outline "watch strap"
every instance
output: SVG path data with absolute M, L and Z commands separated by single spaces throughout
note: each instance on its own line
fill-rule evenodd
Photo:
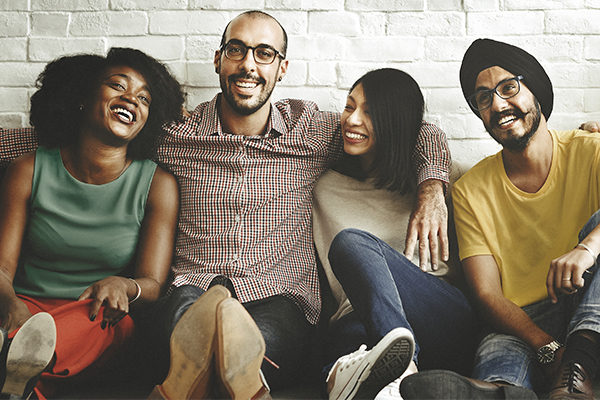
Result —
M 554 354 L 559 348 L 563 347 L 563 344 L 562 344 L 556 340 L 553 340 L 553 341 L 541 347 L 537 350 L 536 355 L 538 359 L 538 361 L 544 363 L 548 363 L 552 361 L 545 361 L 545 362 L 542 360 L 544 351 L 549 351 L 553 353 Z

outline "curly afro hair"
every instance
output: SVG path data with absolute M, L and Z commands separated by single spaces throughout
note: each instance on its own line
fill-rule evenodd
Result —
M 162 63 L 139 50 L 128 48 L 111 48 L 106 57 L 95 55 L 81 55 L 65 56 L 51 62 L 47 65 L 36 81 L 37 92 L 31 97 L 30 124 L 36 127 L 39 144 L 48 147 L 66 146 L 76 142 L 81 128 L 83 115 L 80 108 L 98 89 L 103 74 L 111 67 L 129 67 L 140 73 L 146 81 L 150 90 L 152 99 L 146 124 L 136 137 L 128 146 L 128 156 L 137 159 L 153 158 L 160 136 L 164 134 L 163 125 L 181 120 L 185 96 L 181 86 Z

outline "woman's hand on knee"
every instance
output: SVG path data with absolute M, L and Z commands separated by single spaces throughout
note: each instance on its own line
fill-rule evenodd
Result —
M 107 325 L 114 326 L 124 317 L 129 313 L 129 300 L 128 293 L 129 285 L 135 285 L 130 279 L 122 277 L 112 276 L 95 283 L 85 290 L 77 300 L 93 299 L 90 311 L 90 320 L 94 321 L 100 312 L 101 307 L 105 306 L 103 313 L 101 326 L 103 330 Z

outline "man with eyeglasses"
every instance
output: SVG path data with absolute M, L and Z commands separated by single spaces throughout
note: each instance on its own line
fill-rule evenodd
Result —
M 552 131 L 546 126 L 553 107 L 553 91 L 551 82 L 543 68 L 535 58 L 520 48 L 488 39 L 479 39 L 472 43 L 462 61 L 460 76 L 463 93 L 472 110 L 482 121 L 487 131 L 504 149 L 478 163 L 453 186 L 453 198 L 460 257 L 478 309 L 488 325 L 477 352 L 472 380 L 447 371 L 429 371 L 407 378 L 402 384 L 401 391 L 404 399 L 515 398 L 537 398 L 534 391 L 549 393 L 550 399 L 593 399 L 593 378 L 597 374 L 600 334 L 600 283 L 597 260 L 600 249 L 600 215 L 596 212 L 600 207 L 600 136 L 584 131 Z
M 261 370 L 272 389 L 297 384 L 305 376 L 321 305 L 311 225 L 312 189 L 317 178 L 342 152 L 339 113 L 319 111 L 314 103 L 302 100 L 271 101 L 273 88 L 288 72 L 287 35 L 277 20 L 260 11 L 248 11 L 234 18 L 225 28 L 220 47 L 215 53 L 214 64 L 222 92 L 211 101 L 200 104 L 183 124 L 172 126 L 158 151 L 159 161 L 177 177 L 182 191 L 181 213 L 173 267 L 174 279 L 171 294 L 153 310 L 159 326 L 155 330 L 167 337 L 171 334 L 171 370 L 164 383 L 154 392 L 167 398 L 186 397 L 205 397 L 246 398 L 265 395 L 265 390 L 257 369 L 265 351 L 258 343 L 265 339 L 267 359 L 262 363 Z M 416 160 L 421 186 L 432 190 L 433 196 L 422 195 L 416 219 L 415 237 L 441 236 L 445 240 L 445 218 L 430 211 L 434 208 L 444 207 L 443 184 L 448 182 L 449 154 L 443 131 L 423 131 Z M 239 300 L 258 328 L 253 330 L 242 314 L 223 313 L 213 286 L 225 286 L 233 297 Z M 204 326 L 203 331 L 215 332 L 215 343 L 210 333 L 198 335 L 201 344 L 185 345 L 186 331 L 193 337 L 194 326 Z M 436 263 L 437 241 L 419 252 L 431 249 Z M 242 333 L 237 335 L 224 326 L 238 326 Z M 193 354 L 196 348 L 207 349 L 216 349 L 202 352 L 203 357 Z M 216 313 L 217 328 L 206 329 L 213 321 Z

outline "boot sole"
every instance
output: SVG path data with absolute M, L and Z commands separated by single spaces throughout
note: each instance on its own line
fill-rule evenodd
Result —
M 186 311 L 177 324 L 171 336 L 170 342 L 171 350 L 171 366 L 168 374 L 163 384 L 156 387 L 149 398 L 160 399 L 182 399 L 205 398 L 210 388 L 211 372 L 210 367 L 214 353 L 216 325 L 216 311 L 219 304 L 232 296 L 224 286 L 216 285 L 207 291 Z
M 345 385 L 336 397 L 330 397 L 330 399 L 338 400 L 363 399 L 373 399 L 384 387 L 404 373 L 410 362 L 414 353 L 414 342 L 411 332 L 404 328 L 397 328 L 391 331 L 374 346 L 368 356 L 380 354 L 373 360 L 364 359 L 360 370 L 355 371 L 351 377 L 345 377 L 345 383 L 336 381 L 342 378 L 332 374 L 332 377 L 337 385 L 344 384 Z
M 217 369 L 230 398 L 234 400 L 252 398 L 263 392 L 263 385 L 260 375 L 260 370 L 265 352 L 265 343 L 261 333 L 252 318 L 241 304 L 236 299 L 228 299 L 219 304 L 217 312 L 217 328 L 218 334 L 217 355 Z
M 404 373 L 413 357 L 414 349 L 414 343 L 411 339 L 402 337 L 396 341 L 392 342 L 389 346 L 375 362 L 371 368 L 368 376 L 360 386 L 355 395 L 348 398 L 367 399 L 372 399 L 387 385 L 399 377 Z
M 27 397 L 24 391 L 29 380 L 42 373 L 53 358 L 56 344 L 56 328 L 54 320 L 50 314 L 42 312 L 34 315 L 22 325 L 18 332 L 16 333 L 8 350 L 6 365 L 6 379 L 1 391 L 4 394 L 9 394 L 16 395 L 20 397 Z

